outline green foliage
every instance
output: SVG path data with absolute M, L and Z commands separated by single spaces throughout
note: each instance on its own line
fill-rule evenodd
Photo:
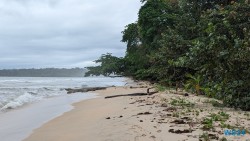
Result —
M 218 113 L 218 114 L 224 118 L 226 120 L 230 119 L 229 118 L 229 114 L 226 113 L 222 111 Z
M 213 121 L 225 121 L 229 119 L 229 115 L 223 112 L 219 112 L 218 114 L 212 113 L 214 114 L 209 115 Z
M 219 98 L 219 95 L 216 94 L 222 90 L 222 89 L 221 85 L 214 82 L 206 81 L 205 85 L 203 82 L 203 85 L 201 89 L 208 97 L 217 98 Z M 213 103 L 211 104 L 217 104 L 214 101 L 210 101 Z
M 213 129 L 213 120 L 214 122 L 213 118 L 205 118 L 203 122 L 202 121 L 203 127 L 201 127 L 205 130 L 208 130 Z
M 216 121 L 220 121 L 221 124 L 219 125 L 223 128 L 227 128 L 230 129 L 233 127 L 228 124 L 225 124 L 225 120 L 226 122 L 229 118 L 229 114 L 226 113 L 222 111 L 220 112 L 218 112 L 218 114 L 213 113 L 209 115 L 209 118 L 205 118 L 203 122 L 202 121 L 204 131 L 205 130 L 209 130 L 214 128 L 213 123 Z
M 194 40 L 193 45 L 190 50 L 187 54 L 187 58 L 186 62 L 201 74 L 203 74 L 203 77 L 208 80 L 206 83 L 207 86 L 206 91 L 207 94 L 222 99 L 226 105 L 241 108 L 245 110 L 249 110 L 250 108 L 249 100 L 250 92 L 249 85 L 250 75 L 249 71 L 250 67 L 249 32 L 250 25 L 248 20 L 248 16 L 246 11 L 250 11 L 250 6 L 244 4 L 237 3 L 223 7 L 218 6 L 218 8 L 214 9 L 207 10 L 201 17 L 199 24 L 201 27 L 200 37 Z
M 177 15 L 173 14 L 177 11 L 175 9 L 176 5 L 170 4 L 168 1 L 164 0 L 147 0 L 147 2 L 143 5 L 139 11 L 139 16 L 138 21 L 140 36 L 142 37 L 141 40 L 143 44 L 147 44 L 152 46 L 155 41 L 156 41 L 160 38 L 161 34 L 162 33 L 163 33 L 167 26 L 165 25 L 173 26 L 175 23 L 175 19 Z
M 186 75 L 188 79 L 185 85 L 185 89 L 191 91 L 191 92 L 195 92 L 197 94 L 201 94 L 201 88 L 202 90 L 201 85 L 201 80 L 202 82 L 201 77 L 200 75 L 194 76 L 190 75 L 192 74 L 188 74 Z
M 162 92 L 167 90 L 167 87 L 166 87 L 162 85 L 159 84 L 155 85 L 155 86 L 157 90 Z
M 118 75 L 122 74 L 124 69 L 124 65 L 123 58 L 119 58 L 114 56 L 111 55 L 113 54 L 107 53 L 108 54 L 103 54 L 99 59 L 94 62 L 100 64 L 100 66 L 91 67 L 87 67 L 88 71 L 89 70 L 86 74 L 85 72 L 85 76 L 95 75 L 97 76 L 101 75 L 108 76 L 112 74 L 117 75 Z
M 225 122 L 223 121 L 220 122 L 220 127 L 226 129 L 235 129 L 235 127 L 229 124 L 225 124 Z
M 219 102 L 215 100 L 211 100 L 210 103 L 215 107 L 224 107 L 224 104 Z
M 179 99 L 170 99 L 173 100 L 169 103 L 174 106 L 189 107 L 194 107 L 195 105 L 195 104 L 191 102 L 186 100 L 187 99 L 181 98 L 177 98 Z
M 139 32 L 138 31 L 138 27 L 137 23 L 132 23 L 126 26 L 124 31 L 121 33 L 123 33 L 122 42 L 125 42 L 127 45 L 127 52 L 135 51 L 140 42 Z
M 127 50 L 124 58 L 119 58 L 109 55 L 101 57 L 97 63 L 101 63 L 101 66 L 93 67 L 89 67 L 90 72 L 88 74 L 104 75 L 117 74 L 121 74 L 139 79 L 153 81 L 169 87 L 178 84 L 185 85 L 187 90 L 197 94 L 204 94 L 208 96 L 222 100 L 224 105 L 231 107 L 240 108 L 244 110 L 250 110 L 250 29 L 250 23 L 249 18 L 250 4 L 243 1 L 219 0 L 204 0 L 200 1 L 186 0 L 140 0 L 143 4 L 138 14 L 138 22 L 132 23 L 126 26 L 123 32 L 122 42 L 127 43 Z
M 210 141 L 209 134 L 207 132 L 203 133 L 201 136 L 200 134 L 199 140 Z

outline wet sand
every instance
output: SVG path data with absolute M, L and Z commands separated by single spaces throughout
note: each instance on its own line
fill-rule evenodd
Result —
M 42 101 L 37 102 L 32 104 L 26 105 L 23 107 L 15 109 L 10 109 L 12 110 L 2 113 L 0 113 L 0 140 L 3 141 L 20 141 L 24 139 L 32 133 L 32 130 L 37 128 L 41 126 L 45 123 L 61 115 L 65 112 L 72 110 L 73 108 L 72 104 L 76 102 L 78 102 L 84 99 L 94 98 L 97 97 L 93 94 L 76 94 L 71 96 L 67 95 L 59 96 L 42 100 Z

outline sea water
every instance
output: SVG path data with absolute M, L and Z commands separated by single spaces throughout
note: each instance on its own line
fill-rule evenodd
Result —
M 73 78 L 60 78 L 50 77 L 52 78 L 44 77 L 40 78 L 36 77 L 32 78 L 26 77 L 0 77 L 0 141 L 20 141 L 22 140 L 32 133 L 33 130 L 41 126 L 45 123 L 52 119 L 61 115 L 65 112 L 72 110 L 73 108 L 71 104 L 79 101 L 98 97 L 96 94 L 86 93 L 77 93 L 68 95 L 64 88 L 79 88 L 83 87 L 104 86 L 121 86 L 125 85 L 125 78 L 120 77 L 114 78 L 101 77 Z
M 7 111 L 5 110 L 14 109 L 23 106 L 27 104 L 36 102 L 49 97 L 64 95 L 66 94 L 65 88 L 85 87 L 102 86 L 110 86 L 114 85 L 119 86 L 124 85 L 124 78 L 93 77 L 71 78 L 70 77 L 66 78 L 54 77 L 0 77 L 0 111 Z

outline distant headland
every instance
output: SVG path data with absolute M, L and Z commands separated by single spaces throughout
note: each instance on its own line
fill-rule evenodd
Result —
M 81 68 L 69 68 L 71 69 L 65 68 L 46 68 L 36 69 L 32 68 L 34 69 L 6 69 L 0 70 L 0 77 L 83 77 L 84 75 L 87 71 L 87 69 Z

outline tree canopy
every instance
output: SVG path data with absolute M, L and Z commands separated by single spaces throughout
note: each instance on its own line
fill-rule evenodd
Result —
M 89 68 L 91 74 L 97 68 L 99 74 L 108 75 L 112 73 L 117 74 L 121 74 L 139 79 L 153 81 L 157 82 L 163 85 L 172 86 L 178 83 L 186 87 L 188 91 L 203 93 L 209 96 L 223 100 L 226 105 L 231 107 L 240 108 L 244 110 L 250 110 L 250 15 L 250 5 L 248 0 L 237 0 L 235 1 L 229 0 L 142 0 L 143 4 L 138 14 L 138 21 L 127 25 L 123 33 L 122 41 L 127 44 L 127 50 L 124 58 L 119 58 L 115 57 L 110 54 L 101 57 L 97 62 L 102 64 L 97 67 Z M 112 58 L 110 63 L 108 58 Z

